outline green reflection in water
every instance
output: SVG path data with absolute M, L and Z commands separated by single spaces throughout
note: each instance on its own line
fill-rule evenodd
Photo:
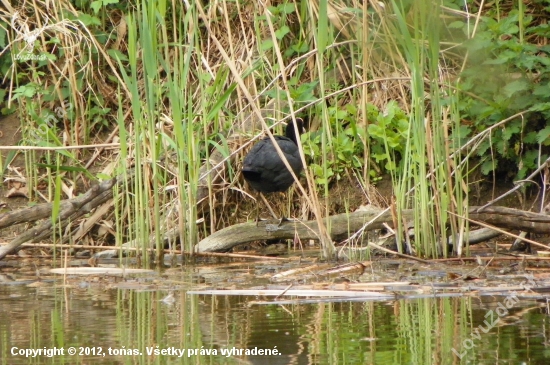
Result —
M 182 290 L 172 292 L 173 304 L 163 301 L 170 292 L 154 290 L 154 285 L 137 290 L 98 288 L 60 288 L 53 285 L 37 288 L 19 286 L 0 286 L 0 358 L 3 364 L 158 364 L 426 364 L 524 363 L 529 364 L 543 363 L 549 354 L 547 347 L 550 321 L 540 305 L 533 301 L 518 303 L 486 333 L 482 329 L 488 312 L 498 307 L 501 297 L 486 299 L 465 297 L 433 298 L 387 302 L 340 302 L 309 304 L 298 302 L 279 305 L 251 301 L 264 298 L 188 295 Z M 40 356 L 34 357 L 12 356 L 12 348 L 27 349 L 54 348 L 65 348 L 66 355 L 52 357 Z M 252 349 L 278 350 L 279 356 L 245 355 Z M 196 352 L 179 357 L 174 350 L 192 349 Z M 66 350 L 71 346 L 77 349 L 77 355 L 68 356 Z M 140 353 L 128 355 L 112 352 L 121 349 Z M 163 350 L 171 354 L 148 354 L 156 350 Z M 233 349 L 232 357 L 221 353 Z

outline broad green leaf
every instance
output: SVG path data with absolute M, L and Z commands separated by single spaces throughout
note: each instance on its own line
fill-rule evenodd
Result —
M 525 91 L 529 89 L 529 83 L 525 80 L 516 80 L 506 85 L 503 90 L 504 94 L 508 97 L 511 97 L 514 93 Z
M 465 26 L 465 22 L 463 21 L 455 21 L 453 22 L 449 23 L 447 27 L 451 29 L 461 29 Z
M 481 166 L 481 170 L 484 175 L 486 175 L 488 174 L 495 169 L 497 165 L 497 161 L 492 159 L 485 161 Z
M 265 39 L 261 44 L 260 49 L 263 51 L 267 51 L 273 48 L 274 43 L 273 42 L 271 39 Z
M 77 18 L 80 21 L 86 26 L 94 25 L 101 26 L 102 24 L 100 20 L 96 17 L 92 16 L 88 14 L 80 13 Z
M 284 38 L 284 36 L 290 32 L 290 29 L 287 25 L 283 26 L 279 29 L 275 31 L 275 35 L 278 40 L 280 40 Z
M 295 9 L 295 5 L 293 2 L 289 2 L 279 6 L 280 9 L 282 13 L 287 14 L 289 14 L 294 13 Z
M 544 129 L 540 130 L 537 134 L 537 142 L 542 144 L 546 144 L 549 142 L 550 132 L 550 126 L 546 126 Z

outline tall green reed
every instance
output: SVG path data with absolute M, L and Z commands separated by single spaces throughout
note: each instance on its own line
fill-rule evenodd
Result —
M 457 126 L 458 118 L 452 105 L 456 98 L 445 99 L 445 93 L 452 93 L 451 88 L 445 86 L 445 76 L 441 74 L 442 64 L 446 61 L 440 47 L 441 19 L 440 2 L 436 1 L 414 3 L 409 7 L 400 2 L 392 2 L 395 15 L 395 30 L 398 35 L 394 40 L 402 53 L 411 76 L 411 108 L 409 134 L 404 161 L 402 175 L 396 182 L 396 203 L 399 211 L 411 207 L 414 211 L 414 225 L 415 247 L 419 256 L 436 257 L 447 254 L 447 236 L 457 237 L 459 227 L 463 227 L 457 217 L 447 212 L 458 212 L 464 215 L 463 202 L 465 198 L 460 182 L 463 177 L 453 166 L 453 161 L 448 159 L 453 150 L 449 144 L 448 130 Z M 408 239 L 402 236 L 401 241 Z M 403 224 L 400 218 L 399 223 Z
M 128 220 L 130 224 L 129 236 L 143 243 L 142 248 L 147 249 L 151 231 L 158 247 L 163 240 L 163 234 L 170 228 L 179 228 L 182 247 L 190 252 L 197 240 L 197 210 L 196 195 L 199 169 L 202 160 L 201 149 L 208 145 L 206 137 L 208 130 L 204 117 L 208 110 L 204 98 L 196 100 L 197 94 L 202 96 L 204 90 L 203 77 L 191 73 L 192 58 L 200 40 L 190 24 L 195 22 L 193 7 L 184 12 L 182 6 L 168 6 L 166 2 L 144 1 L 128 18 L 129 50 L 129 73 L 122 68 L 126 85 L 131 92 L 132 131 L 125 131 L 132 143 L 129 147 L 135 162 L 135 183 L 126 190 Z M 156 161 L 170 155 L 176 155 L 178 173 L 175 179 L 177 186 L 177 208 L 171 206 L 170 196 L 166 190 L 168 176 L 160 169 Z M 179 222 L 169 225 L 168 206 L 178 211 Z M 172 124 L 172 133 L 163 131 Z M 195 76 L 195 83 L 188 82 Z

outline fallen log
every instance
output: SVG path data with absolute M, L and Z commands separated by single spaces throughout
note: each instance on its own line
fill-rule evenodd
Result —
M 291 239 L 295 237 L 306 240 L 318 238 L 318 234 L 316 220 L 301 222 L 285 222 L 279 226 L 272 221 L 259 222 L 258 226 L 254 223 L 247 223 L 239 224 L 220 230 L 200 241 L 194 249 L 198 252 L 221 252 L 226 251 L 238 245 L 254 241 L 277 239 Z M 541 234 L 550 234 L 550 215 L 541 214 L 504 207 L 485 207 L 481 213 L 477 212 L 481 207 L 474 206 L 469 208 L 469 219 L 479 221 L 505 229 L 521 230 Z M 327 225 L 331 239 L 335 241 L 344 239 L 360 229 L 369 230 L 380 229 L 384 227 L 384 223 L 393 228 L 393 221 L 390 209 L 382 209 L 370 208 L 369 210 L 335 215 L 328 218 Z M 414 210 L 403 210 L 402 215 L 405 220 L 413 220 Z
M 50 218 L 40 224 L 18 236 L 7 245 L 0 247 L 0 260 L 26 242 L 30 240 L 37 241 L 51 235 L 54 224 L 51 218 L 54 203 L 45 203 L 31 207 L 12 212 L 6 213 L 0 216 L 0 229 L 18 223 L 35 221 L 46 218 Z M 59 224 L 63 227 L 70 222 L 88 213 L 93 209 L 106 202 L 113 197 L 113 185 L 123 182 L 123 177 L 121 176 L 103 182 L 94 186 L 84 194 L 73 199 L 68 199 L 60 202 L 59 213 L 55 224 Z
M 223 252 L 241 244 L 254 241 L 274 239 L 291 239 L 295 237 L 305 240 L 320 238 L 315 219 L 314 220 L 305 222 L 285 222 L 280 226 L 271 221 L 260 222 L 257 227 L 255 223 L 242 223 L 218 231 L 199 242 L 196 246 L 196 252 Z M 495 206 L 497 207 L 484 207 L 480 213 L 480 207 L 469 207 L 469 219 L 481 222 L 508 230 L 518 230 L 541 234 L 550 234 L 550 215 L 536 213 L 510 208 Z M 16 224 L 46 219 L 45 221 L 17 237 L 7 245 L 0 248 L 0 260 L 29 240 L 39 240 L 52 234 L 51 214 L 54 203 L 48 203 L 0 215 L 0 229 Z M 332 241 L 342 241 L 361 229 L 368 230 L 382 229 L 385 223 L 393 228 L 393 219 L 390 210 L 370 207 L 368 210 L 331 216 L 326 220 Z M 79 197 L 61 202 L 57 223 L 62 227 L 94 209 L 112 198 L 112 187 L 123 182 L 125 178 L 120 176 L 96 185 Z M 179 233 L 177 229 L 164 229 L 163 243 L 177 239 Z M 406 209 L 401 213 L 405 220 L 412 221 L 414 212 Z M 133 177 L 133 169 L 126 174 L 126 179 Z M 153 239 L 150 247 L 154 247 Z

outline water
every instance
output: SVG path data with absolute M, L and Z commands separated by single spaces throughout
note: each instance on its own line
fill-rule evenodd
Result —
M 275 298 L 232 296 L 191 295 L 187 293 L 190 289 L 242 287 L 247 278 L 255 281 L 265 265 L 214 265 L 208 268 L 189 267 L 124 278 L 110 276 L 78 277 L 44 276 L 38 281 L 14 275 L 0 284 L 0 359 L 4 364 L 350 364 L 545 364 L 550 358 L 550 323 L 545 302 L 534 300 L 507 300 L 503 296 L 427 298 L 384 301 L 347 301 L 304 304 L 302 297 L 286 304 L 268 304 Z M 64 351 L 53 356 L 25 354 L 27 350 L 50 350 L 55 347 Z M 75 348 L 76 355 L 68 355 L 70 348 Z M 260 351 L 277 354 L 268 357 Z

